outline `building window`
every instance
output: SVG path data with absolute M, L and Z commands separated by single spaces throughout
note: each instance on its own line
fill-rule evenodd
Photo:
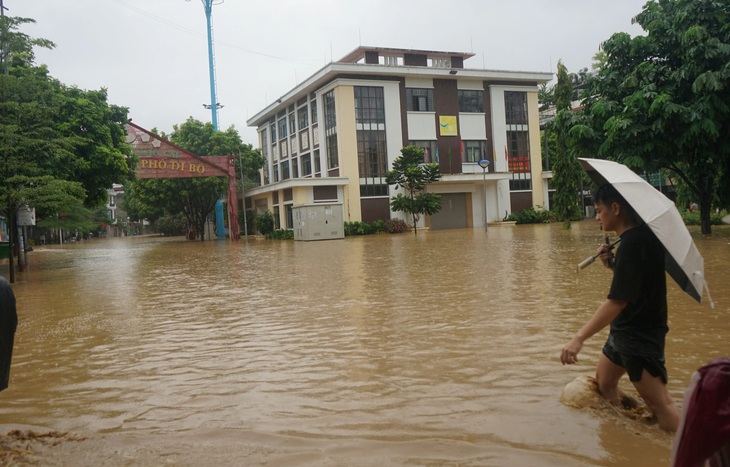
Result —
M 484 113 L 484 108 L 483 91 L 473 90 L 458 90 L 458 98 L 459 112 L 470 113 Z
M 278 128 L 279 138 L 282 139 L 286 138 L 287 134 L 287 125 L 286 118 L 284 117 L 278 121 Z
M 310 176 L 312 173 L 311 154 L 306 154 L 301 157 L 302 163 L 302 176 L 305 177 Z
M 321 167 L 320 154 L 319 150 L 315 150 L 313 154 L 314 154 L 314 173 L 317 174 L 321 173 Z
M 293 135 L 296 133 L 296 124 L 295 115 L 293 111 L 292 113 L 290 113 L 288 118 L 289 126 L 289 133 Z
M 434 111 L 433 96 L 433 89 L 426 89 L 406 88 L 407 110 L 410 111 Z
M 364 185 L 360 185 L 360 197 L 380 197 L 389 196 L 389 188 L 387 184 L 366 184 Z
M 461 143 L 463 143 L 464 149 L 463 158 L 463 162 L 470 163 L 476 163 L 480 161 L 478 160 L 486 159 L 486 148 L 487 146 L 486 141 L 472 140 L 465 140 Z
M 294 222 L 293 221 L 293 205 L 291 204 L 286 204 L 285 206 L 286 222 L 286 229 L 291 230 L 289 229 L 293 229 Z
M 269 165 L 267 164 L 265 164 L 263 169 L 264 175 L 264 184 L 268 185 L 270 182 L 270 172 Z
M 313 196 L 313 200 L 315 203 L 330 202 L 334 202 L 338 201 L 338 188 L 335 186 L 314 186 L 312 192 Z
M 312 124 L 316 124 L 318 121 L 317 102 L 316 100 L 312 100 L 310 104 L 311 108 L 311 116 Z
M 299 109 L 298 110 L 298 121 L 299 129 L 301 130 L 307 127 L 308 127 L 308 110 L 306 106 Z
M 376 87 L 356 86 L 354 90 L 355 101 L 359 174 L 360 178 L 384 177 L 387 170 L 387 150 L 385 126 L 384 95 L 382 87 Z
M 268 158 L 269 153 L 268 140 L 268 129 L 266 126 L 261 133 L 262 155 L 266 158 Z
M 277 139 L 277 130 L 275 122 L 271 122 L 269 126 L 270 126 L 271 134 L 271 139 L 272 143 L 275 143 Z
M 507 131 L 508 147 L 508 169 L 512 174 L 512 178 L 510 181 L 510 190 L 529 190 L 532 188 L 531 181 L 530 162 L 529 139 L 529 131 Z
M 281 180 L 286 180 L 290 178 L 289 164 L 288 160 L 281 163 L 282 178 L 281 176 Z
M 437 143 L 437 141 L 427 140 L 410 140 L 409 143 L 410 146 L 415 146 L 424 149 L 424 162 L 427 163 L 435 162 L 439 162 L 439 153 Z
M 291 168 L 292 178 L 299 178 L 298 162 L 298 158 L 293 158 L 291 162 Z
M 387 153 L 386 134 L 384 130 L 357 130 L 357 138 L 359 173 L 359 177 L 384 177 L 387 170 Z
M 525 92 L 505 91 L 504 97 L 505 99 L 505 112 L 506 122 L 508 125 L 513 124 L 528 124 L 527 105 L 527 93 Z
M 337 143 L 337 136 L 336 117 L 334 91 L 329 91 L 324 96 L 324 108 L 325 130 L 328 170 L 339 167 Z
M 384 96 L 383 87 L 374 87 L 356 86 L 354 90 L 355 96 L 356 123 L 363 125 L 385 124 Z
M 327 136 L 327 165 L 329 169 L 335 168 L 339 167 L 337 147 L 337 136 L 338 135 L 335 134 Z
M 279 181 L 279 175 L 278 164 L 274 164 L 273 167 L 273 182 L 275 183 Z
M 277 231 L 281 228 L 280 221 L 280 210 L 279 206 L 274 206 L 274 213 L 273 211 L 274 219 L 274 226 Z

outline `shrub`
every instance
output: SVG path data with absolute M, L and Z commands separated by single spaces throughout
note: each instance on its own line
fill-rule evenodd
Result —
M 344 234 L 345 236 L 349 236 L 356 235 L 356 230 L 354 226 L 354 222 L 350 222 L 346 221 L 344 223 Z
M 158 233 L 162 234 L 164 236 L 177 236 L 184 235 L 186 231 L 186 227 L 187 223 L 184 214 L 180 213 L 175 215 L 166 215 L 159 218 L 155 223 L 155 227 Z
M 344 223 L 344 230 L 345 236 L 364 235 L 386 233 L 402 233 L 410 230 L 410 228 L 404 220 L 400 219 L 389 219 L 385 220 L 376 220 L 371 224 L 357 221 Z
M 693 212 L 683 209 L 679 211 L 685 225 L 701 225 L 700 214 L 699 210 Z M 713 211 L 710 216 L 710 221 L 711 225 L 720 225 L 724 224 L 722 219 L 727 213 L 724 211 L 717 213 Z
M 259 214 L 254 217 L 254 224 L 259 233 L 263 235 L 270 236 L 274 231 L 274 219 L 273 215 L 271 211 L 267 210 L 265 213 Z
M 391 234 L 398 233 L 402 233 L 406 232 L 410 230 L 410 228 L 406 222 L 401 219 L 396 218 L 394 219 L 389 219 L 384 221 L 384 227 L 386 232 Z
M 344 222 L 344 231 L 346 236 L 361 235 L 365 235 L 373 233 L 373 228 L 368 224 L 363 222 L 356 221 L 352 222 Z
M 514 221 L 518 224 L 550 223 L 556 221 L 556 216 L 548 210 L 536 210 L 535 208 L 531 207 L 524 210 L 511 213 L 506 219 L 510 221 Z
M 280 229 L 276 229 L 266 236 L 267 238 L 277 240 L 289 240 L 294 238 L 294 234 L 293 230 Z
M 381 233 L 385 232 L 385 221 L 380 219 L 379 219 L 372 222 L 371 225 L 374 234 L 375 233 Z

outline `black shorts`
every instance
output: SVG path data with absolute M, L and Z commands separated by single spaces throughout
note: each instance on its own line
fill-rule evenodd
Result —
M 665 366 L 665 359 L 661 358 L 638 355 L 625 354 L 616 349 L 613 341 L 613 337 L 609 335 L 608 339 L 604 345 L 603 350 L 603 354 L 613 363 L 624 368 L 627 371 L 630 381 L 635 382 L 641 381 L 643 370 L 645 370 L 654 377 L 660 377 L 666 385 L 668 381 L 667 372 Z

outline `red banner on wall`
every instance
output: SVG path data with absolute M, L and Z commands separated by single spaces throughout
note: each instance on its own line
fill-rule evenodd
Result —
M 510 156 L 508 159 L 508 170 L 513 173 L 526 173 L 530 172 L 530 164 L 529 157 L 525 156 Z

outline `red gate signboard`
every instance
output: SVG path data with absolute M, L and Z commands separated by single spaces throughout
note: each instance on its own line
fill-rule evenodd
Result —
M 198 156 L 187 151 L 131 122 L 124 124 L 126 132 L 126 142 L 131 145 L 139 160 L 138 166 L 135 173 L 138 179 L 218 177 L 229 177 L 228 205 L 229 225 L 229 234 L 232 241 L 238 240 L 239 234 L 236 183 L 236 170 L 233 156 Z

